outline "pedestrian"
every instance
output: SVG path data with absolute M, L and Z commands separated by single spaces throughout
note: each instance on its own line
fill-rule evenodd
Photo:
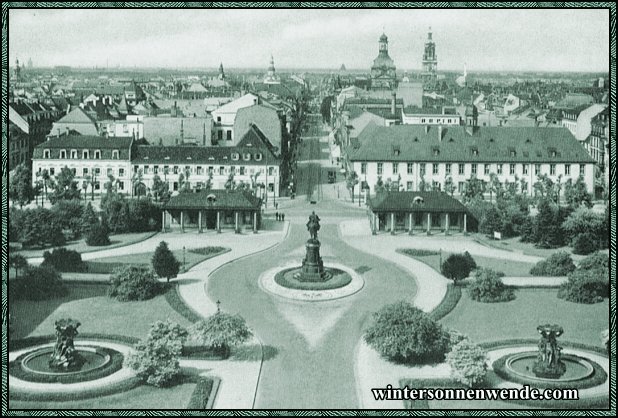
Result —
M 278 209 L 278 203 L 275 203 L 275 209 Z
M 277 212 L 275 213 L 276 219 L 278 222 L 279 220 L 279 213 Z
M 284 221 L 285 218 L 285 214 L 283 212 L 281 215 L 281 221 Z

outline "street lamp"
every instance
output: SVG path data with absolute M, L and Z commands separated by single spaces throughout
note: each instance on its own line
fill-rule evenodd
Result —
M 186 249 L 184 245 L 183 248 L 183 272 L 186 272 L 186 262 L 185 251 Z
M 217 312 L 215 313 L 219 314 L 220 312 L 220 304 L 221 304 L 220 300 L 217 300 L 216 304 L 217 306 Z

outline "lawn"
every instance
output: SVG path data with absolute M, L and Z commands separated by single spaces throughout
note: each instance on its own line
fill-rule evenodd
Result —
M 109 257 L 85 261 L 89 273 L 102 274 L 111 274 L 115 269 L 124 265 L 137 265 L 150 266 L 152 257 L 154 253 L 140 253 L 138 254 L 129 254 L 121 256 Z M 219 247 L 204 247 L 184 251 L 183 257 L 183 250 L 177 250 L 172 252 L 181 265 L 181 273 L 183 270 L 183 264 L 187 270 L 199 263 L 208 259 L 229 251 L 229 248 Z
M 66 318 L 72 318 L 81 321 L 80 333 L 89 333 L 113 334 L 141 338 L 146 336 L 151 324 L 158 320 L 170 319 L 184 326 L 189 326 L 191 323 L 171 308 L 162 294 L 148 301 L 120 302 L 106 297 L 107 285 L 95 284 L 79 284 L 67 282 L 70 293 L 67 297 L 63 298 L 44 301 L 21 301 L 15 300 L 10 303 L 12 338 L 22 338 L 30 336 L 52 335 L 54 331 L 54 323 L 57 319 Z
M 473 256 L 474 259 L 478 267 L 490 268 L 494 270 L 504 272 L 507 277 L 527 277 L 531 276 L 529 272 L 534 265 L 533 263 L 520 262 L 494 258 L 478 256 Z M 422 255 L 412 255 L 406 254 L 398 250 L 402 254 L 407 255 L 427 264 L 440 273 L 440 254 Z M 441 257 L 443 262 L 451 254 L 449 253 L 443 252 Z
M 24 401 L 10 400 L 10 409 L 80 409 L 93 410 L 100 409 L 104 410 L 117 409 L 183 409 L 188 406 L 191 396 L 196 386 L 196 383 L 186 383 L 168 388 L 160 389 L 149 386 L 139 386 L 127 392 L 119 393 L 107 396 L 73 401 L 52 402 L 32 401 Z
M 537 338 L 536 327 L 541 324 L 550 323 L 555 323 L 563 326 L 565 331 L 562 340 L 587 344 L 601 347 L 601 332 L 609 327 L 609 303 L 607 299 L 601 303 L 589 305 L 568 302 L 557 298 L 557 289 L 517 289 L 516 294 L 516 300 L 499 303 L 482 303 L 471 300 L 464 289 L 461 299 L 455 309 L 442 319 L 441 323 L 449 328 L 454 329 L 468 335 L 473 341 L 482 342 L 521 338 Z

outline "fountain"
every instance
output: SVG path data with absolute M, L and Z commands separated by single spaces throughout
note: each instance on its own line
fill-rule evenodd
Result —
M 79 355 L 74 346 L 74 339 L 78 333 L 77 328 L 82 324 L 75 320 L 70 319 L 62 319 L 55 322 L 56 338 L 56 342 L 54 346 L 54 350 L 48 363 L 49 368 L 53 370 L 66 370 L 78 368 L 83 364 L 83 357 Z
M 566 373 L 566 364 L 561 359 L 561 353 L 563 348 L 558 345 L 557 340 L 564 332 L 562 326 L 546 324 L 537 326 L 537 330 L 541 336 L 538 346 L 539 350 L 536 361 L 532 369 L 533 373 L 538 377 L 543 378 L 557 379 Z

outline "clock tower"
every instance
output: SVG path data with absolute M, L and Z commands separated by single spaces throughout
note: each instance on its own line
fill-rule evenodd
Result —
M 431 84 L 437 80 L 437 57 L 436 53 L 435 44 L 432 38 L 431 26 L 428 33 L 428 37 L 425 43 L 423 58 L 422 63 L 422 70 L 421 77 L 424 83 Z
M 379 39 L 379 51 L 378 55 L 374 60 L 371 69 L 371 86 L 372 90 L 391 90 L 396 88 L 396 68 L 393 61 L 388 54 L 388 37 L 383 33 Z

